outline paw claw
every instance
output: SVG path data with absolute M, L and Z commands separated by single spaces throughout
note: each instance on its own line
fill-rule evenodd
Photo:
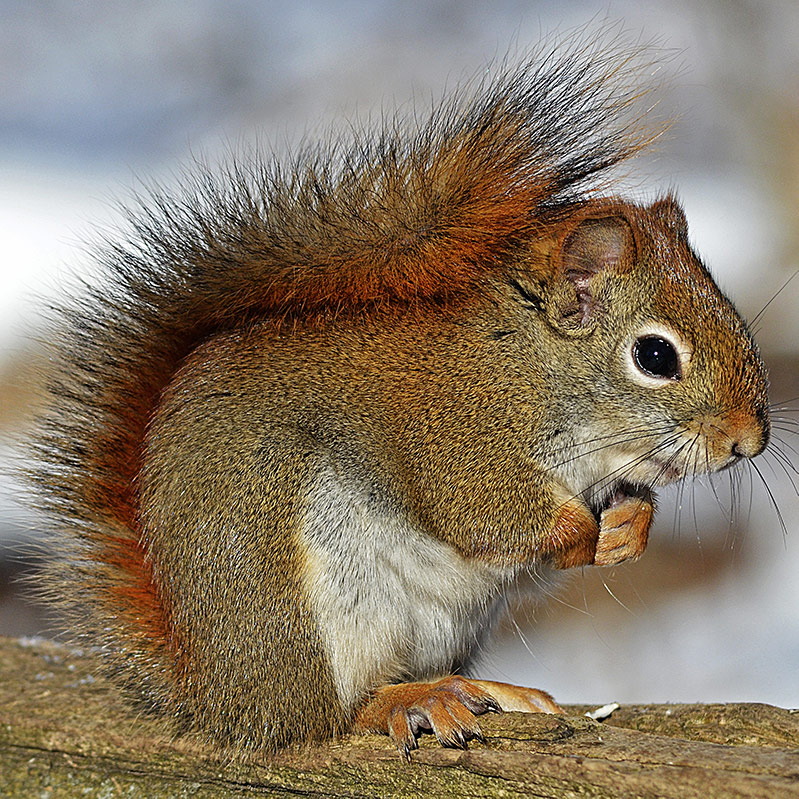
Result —
M 469 740 L 475 737 L 473 730 L 461 728 L 450 728 L 449 730 L 437 732 L 436 736 L 442 746 L 452 748 L 467 749 Z
M 486 712 L 498 713 L 503 711 L 499 703 L 491 696 L 487 696 L 484 702 Z
M 453 676 L 434 683 L 410 683 L 380 688 L 371 701 L 361 708 L 356 717 L 356 729 L 388 733 L 402 756 L 408 759 L 412 750 L 418 748 L 417 737 L 424 731 L 431 730 L 442 746 L 466 749 L 470 740 L 485 741 L 475 717 L 488 712 L 501 712 L 500 703 L 477 682 Z

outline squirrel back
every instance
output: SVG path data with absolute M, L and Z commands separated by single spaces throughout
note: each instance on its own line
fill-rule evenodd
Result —
M 393 118 L 380 129 L 297 154 L 286 167 L 257 158 L 231 163 L 216 176 L 200 167 L 177 198 L 160 192 L 129 213 L 131 233 L 125 242 L 107 244 L 100 256 L 109 280 L 71 303 L 62 311 L 50 391 L 53 403 L 34 445 L 41 505 L 53 521 L 54 558 L 41 582 L 45 593 L 69 615 L 75 634 L 102 647 L 108 665 L 147 705 L 225 740 L 270 747 L 347 730 L 367 679 L 342 700 L 342 667 L 317 632 L 325 624 L 310 581 L 312 546 L 302 550 L 290 528 L 310 503 L 304 455 L 319 439 L 292 438 L 290 447 L 274 431 L 247 445 L 267 455 L 245 475 L 260 487 L 266 470 L 283 492 L 258 500 L 233 483 L 243 451 L 220 454 L 218 482 L 199 462 L 216 463 L 214 450 L 202 448 L 204 421 L 181 443 L 181 407 L 193 407 L 192 386 L 217 385 L 222 371 L 252 375 L 256 367 L 285 387 L 287 420 L 299 405 L 304 372 L 331 383 L 325 391 L 307 383 L 302 396 L 347 391 L 356 379 L 344 349 L 337 355 L 334 341 L 381 340 L 380 330 L 395 331 L 414 318 L 431 337 L 431 313 L 454 340 L 451 312 L 469 305 L 529 252 L 531 274 L 545 274 L 554 262 L 546 249 L 553 242 L 573 256 L 570 285 L 577 288 L 577 317 L 582 311 L 595 248 L 627 245 L 647 223 L 641 210 L 594 196 L 612 168 L 638 152 L 653 135 L 627 113 L 638 97 L 639 60 L 632 50 L 612 50 L 601 40 L 546 52 L 467 87 L 434 109 L 428 121 L 415 127 Z M 219 542 L 181 535 L 177 527 L 184 465 L 196 503 L 222 530 L 231 518 L 248 530 L 259 523 L 272 542 L 257 554 L 247 548 L 227 565 L 247 571 L 247 581 L 188 566 L 191 561 L 219 561 Z M 765 376 L 748 333 L 713 286 L 713 302 L 747 354 L 746 379 L 732 387 L 763 415 Z M 225 670 L 224 659 L 258 678 L 277 673 L 280 659 L 299 661 L 303 668 L 275 675 L 269 691 L 284 698 L 284 708 L 257 714 L 257 686 L 236 679 L 233 666 L 210 700 L 214 669 Z M 230 424 L 254 425 L 257 409 L 243 411 L 229 382 L 213 396 L 230 405 L 207 405 L 209 442 L 229 441 Z M 259 670 L 258 622 L 248 590 L 270 592 L 275 628 L 268 628 L 278 654 Z M 682 214 L 669 199 L 650 212 L 657 228 L 687 251 Z M 199 607 L 198 591 L 218 594 L 237 615 L 224 621 Z M 372 466 L 397 485 L 406 466 L 378 452 Z M 449 540 L 462 557 L 499 561 L 487 540 L 483 551 Z M 282 348 L 281 339 L 307 343 L 308 351 L 331 354 L 333 379 L 327 361 Z M 395 515 L 424 528 L 427 510 L 409 505 Z M 629 235 L 601 222 L 618 212 L 633 226 Z M 400 434 L 370 435 L 375 451 L 399 440 Z M 263 347 L 284 370 L 275 372 L 257 354 Z M 542 302 L 531 289 L 518 289 L 530 307 Z M 314 686 L 310 699 L 296 690 L 297 679 Z M 374 347 L 371 358 L 390 358 L 390 347 Z M 767 439 L 762 421 L 752 453 Z M 348 419 L 340 435 L 361 435 Z M 503 581 L 481 575 L 490 592 Z

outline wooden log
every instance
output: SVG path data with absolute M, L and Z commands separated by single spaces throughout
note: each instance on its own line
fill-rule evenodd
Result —
M 0 795 L 4 797 L 195 797 L 309 796 L 392 797 L 677 797 L 681 799 L 723 797 L 799 797 L 799 714 L 765 705 L 659 705 L 621 708 L 604 724 L 577 714 L 585 708 L 572 706 L 566 716 L 499 714 L 481 719 L 485 744 L 473 742 L 468 750 L 443 749 L 428 735 L 407 764 L 384 737 L 356 736 L 269 756 L 237 755 L 189 737 L 175 738 L 164 722 L 131 713 L 113 686 L 92 674 L 92 662 L 80 653 L 49 642 L 0 639 Z

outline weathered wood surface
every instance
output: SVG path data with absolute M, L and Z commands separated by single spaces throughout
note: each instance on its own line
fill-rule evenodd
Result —
M 115 690 L 103 680 L 90 677 L 88 661 L 77 653 L 49 643 L 0 639 L 0 797 L 208 797 L 271 796 L 578 797 L 726 797 L 799 797 L 799 714 L 765 705 L 720 705 L 624 707 L 603 725 L 576 714 L 585 708 L 569 708 L 575 715 L 559 717 L 516 714 L 493 715 L 481 721 L 486 743 L 473 743 L 467 751 L 442 749 L 427 735 L 409 765 L 401 760 L 386 738 L 375 736 L 355 737 L 267 758 L 241 759 L 189 739 L 172 740 L 162 724 L 127 713 Z

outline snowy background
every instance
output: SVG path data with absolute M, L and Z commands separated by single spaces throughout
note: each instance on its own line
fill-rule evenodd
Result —
M 754 317 L 799 265 L 799 5 L 793 0 L 614 2 L 481 2 L 462 0 L 399 4 L 379 0 L 281 3 L 250 0 L 29 2 L 0 0 L 0 458 L 10 458 L 12 438 L 24 428 L 35 405 L 42 306 L 90 268 L 83 246 L 98 226 L 106 230 L 116 222 L 112 204 L 142 178 L 168 181 L 192 153 L 212 153 L 259 136 L 279 151 L 337 119 L 361 116 L 419 97 L 421 105 L 513 48 L 524 49 L 552 31 L 621 19 L 627 29 L 678 51 L 664 69 L 675 73 L 661 106 L 677 122 L 655 151 L 635 165 L 635 196 L 650 199 L 665 188 L 676 188 L 686 207 L 695 244 L 745 316 Z M 796 708 L 799 699 L 799 497 L 773 455 L 757 462 L 786 522 L 784 530 L 759 477 L 731 523 L 727 506 L 701 485 L 677 498 L 667 492 L 647 555 L 639 563 L 575 574 L 566 590 L 540 608 L 519 613 L 485 655 L 480 675 L 547 688 L 561 701 L 764 701 Z M 4 478 L 0 493 L 0 634 L 34 634 L 44 628 L 40 611 L 17 596 L 13 578 L 35 566 L 19 555 L 37 525 L 18 505 L 20 488 Z M 799 278 L 775 299 L 758 324 L 758 337 L 772 372 L 774 402 L 794 401 L 783 417 L 799 419 Z M 777 432 L 794 467 L 799 465 L 799 439 L 784 429 Z

